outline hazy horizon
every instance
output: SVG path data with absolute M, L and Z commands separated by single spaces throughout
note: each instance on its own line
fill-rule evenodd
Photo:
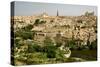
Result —
M 39 15 L 43 13 L 44 12 L 45 12 L 49 15 L 52 16 L 56 16 L 57 15 L 57 11 L 58 11 L 60 16 L 78 16 L 83 14 L 87 11 L 91 12 L 94 11 L 94 14 L 97 15 L 97 7 L 95 6 L 79 5 L 75 5 L 67 4 L 62 4 L 48 3 L 44 3 L 40 2 L 42 3 L 36 2 L 27 2 L 19 1 L 15 1 L 15 6 L 14 4 L 15 8 L 14 6 L 15 11 L 14 14 L 16 16 L 26 16 Z

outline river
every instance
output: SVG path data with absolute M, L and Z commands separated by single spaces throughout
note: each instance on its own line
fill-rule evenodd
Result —
M 71 57 L 75 57 L 84 59 L 88 61 L 93 61 L 91 60 L 96 61 L 97 59 L 97 50 L 72 50 L 71 53 L 72 51 L 71 56 Z

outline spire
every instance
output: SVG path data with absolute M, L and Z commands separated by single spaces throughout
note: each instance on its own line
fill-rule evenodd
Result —
M 57 16 L 59 16 L 59 13 L 57 9 Z

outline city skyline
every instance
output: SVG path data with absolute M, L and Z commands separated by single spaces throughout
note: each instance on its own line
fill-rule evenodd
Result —
M 56 16 L 58 11 L 59 13 L 59 15 L 62 16 L 76 16 L 83 15 L 86 11 L 93 12 L 94 12 L 94 15 L 97 15 L 97 7 L 95 6 L 79 5 L 75 5 L 67 4 L 62 4 L 48 3 L 42 3 L 34 2 L 30 2 L 26 3 L 28 2 L 15 1 L 15 5 L 14 10 L 15 8 L 14 12 L 15 10 L 14 15 L 17 16 L 26 16 L 39 15 L 43 13 L 44 12 L 45 12 L 49 15 L 52 16 Z

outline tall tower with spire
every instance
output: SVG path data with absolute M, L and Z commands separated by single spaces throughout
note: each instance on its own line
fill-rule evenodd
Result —
M 59 16 L 59 13 L 57 9 L 57 16 Z

